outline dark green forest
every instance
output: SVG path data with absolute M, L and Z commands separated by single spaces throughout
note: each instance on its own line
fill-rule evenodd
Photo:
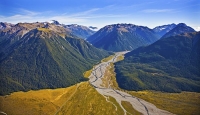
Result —
M 174 92 L 189 91 L 200 92 L 200 32 L 196 32 L 192 33 L 187 33 L 179 35 L 161 39 L 154 43 L 150 45 L 145 47 L 141 47 L 126 54 L 124 60 L 115 64 L 117 76 L 117 81 L 120 87 L 129 90 L 137 90 L 135 91 L 144 90 L 154 90 L 168 92 Z

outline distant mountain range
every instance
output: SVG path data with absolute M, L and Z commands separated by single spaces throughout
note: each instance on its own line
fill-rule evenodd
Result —
M 167 25 L 158 26 L 154 28 L 153 29 L 153 30 L 160 38 L 165 34 L 171 30 L 175 27 L 176 27 L 176 24 L 169 24 Z
M 200 36 L 200 32 L 194 32 L 192 33 L 184 33 L 177 35 L 172 36 L 165 38 L 163 38 L 154 43 L 150 45 L 145 47 L 141 47 L 125 55 L 125 59 L 122 61 L 117 63 L 116 65 L 117 81 L 120 87 L 129 90 L 154 90 L 170 92 L 192 91 L 196 92 L 200 92 Z M 177 31 L 182 28 L 178 25 L 176 29 L 176 26 L 172 31 Z
M 71 30 L 72 34 L 73 34 L 80 38 L 87 39 L 87 38 L 95 33 L 95 31 L 93 31 L 93 29 L 88 28 L 88 27 L 75 24 L 71 24 L 73 25 L 64 25 L 63 27 L 67 28 L 67 29 Z
M 11 92 L 21 90 L 26 91 L 32 89 L 51 88 L 66 87 L 86 79 L 83 76 L 83 72 L 91 68 L 92 66 L 103 58 L 112 54 L 106 51 L 98 49 L 81 39 L 72 34 L 68 29 L 58 25 L 46 22 L 44 23 L 36 22 L 38 23 L 19 23 L 15 25 L 7 26 L 3 26 L 0 31 L 0 77 L 0 94 L 7 94 Z M 0 25 L 10 25 L 5 23 Z
M 148 45 L 158 40 L 158 39 L 171 36 L 176 35 L 187 32 L 195 32 L 195 30 L 183 23 L 181 23 L 177 25 L 176 24 L 172 24 L 155 27 L 154 29 L 151 29 L 147 27 L 134 25 L 132 24 L 118 24 L 108 25 L 102 28 L 94 34 L 90 36 L 87 40 L 88 41 L 96 47 L 111 51 L 119 51 L 132 50 L 137 48 L 141 46 Z
M 117 51 L 132 50 L 136 48 L 141 46 L 150 44 L 158 40 L 159 38 L 152 29 L 150 29 L 147 27 L 139 26 L 131 24 L 115 24 L 111 25 L 108 25 L 104 27 L 98 31 L 93 35 L 88 38 L 87 41 L 88 41 L 96 47 L 111 51 Z

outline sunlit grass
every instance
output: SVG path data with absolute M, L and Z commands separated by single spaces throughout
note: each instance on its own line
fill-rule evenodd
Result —
M 100 94 L 87 82 L 81 84 L 74 95 L 63 107 L 58 113 L 58 115 L 93 115 L 115 115 L 118 113 L 120 113 L 120 111 L 116 111 L 115 106 L 112 105 L 112 103 L 106 101 L 105 97 Z M 116 102 L 111 98 L 109 96 L 109 100 L 113 102 Z
M 109 97 L 109 101 L 111 101 L 117 108 L 117 112 L 119 115 L 123 115 L 124 113 L 123 109 L 121 107 L 117 101 L 116 100 L 116 99 L 110 96 Z
M 62 105 L 64 101 L 68 99 L 73 92 L 76 87 L 75 85 L 67 88 L 49 89 L 40 90 L 36 91 L 21 92 L 17 92 L 10 94 L 12 95 L 4 96 L 0 96 L 0 103 L 1 101 L 0 107 L 0 111 L 2 111 L 8 114 L 9 115 L 31 115 L 29 114 L 36 115 L 45 114 L 49 115 L 56 112 L 58 108 Z
M 114 76 L 116 76 L 114 70 L 114 65 L 115 64 L 111 63 L 110 64 L 106 69 L 104 76 L 102 79 L 102 86 L 108 88 L 109 85 L 111 87 L 109 88 L 118 89 L 119 89 L 118 84 L 116 81 L 116 77 Z
M 67 88 L 51 89 L 47 89 L 35 91 L 21 92 L 17 92 L 10 94 L 12 95 L 5 96 L 1 96 L 0 99 L 1 104 L 0 105 L 0 111 L 2 111 L 8 114 L 9 115 L 40 115 L 40 114 L 53 115 L 56 113 L 59 115 L 85 115 L 90 114 L 101 115 L 105 114 L 110 115 L 115 115 L 118 113 L 123 113 L 122 109 L 119 106 L 115 99 L 111 97 L 107 100 L 112 101 L 110 102 L 106 101 L 105 97 L 100 94 L 87 82 L 83 82 L 79 85 L 77 84 L 73 86 Z M 116 104 L 118 107 L 117 112 L 114 105 L 111 103 L 112 102 Z
M 181 115 L 199 115 L 200 111 L 200 100 L 199 102 L 200 97 L 200 93 L 191 92 L 173 93 L 166 93 L 154 91 L 141 91 L 137 92 L 133 91 L 127 91 L 131 94 L 135 96 L 145 100 L 151 103 L 152 103 L 158 107 L 158 108 L 163 109 L 176 114 Z
M 51 31 L 50 29 L 44 28 L 37 28 L 37 30 L 45 32 L 47 32 L 47 33 Z
M 122 56 L 117 57 L 117 61 L 120 61 L 124 59 L 124 55 L 120 55 Z
M 113 55 L 110 56 L 101 60 L 101 62 L 106 62 L 110 60 L 115 56 Z
M 133 108 L 130 102 L 124 101 L 121 102 L 121 103 L 124 108 L 125 109 L 126 109 L 128 115 L 130 114 L 130 115 L 134 114 L 132 115 L 142 115 L 142 114 Z
M 89 70 L 83 73 L 84 77 L 87 78 L 91 75 L 92 71 L 92 69 Z

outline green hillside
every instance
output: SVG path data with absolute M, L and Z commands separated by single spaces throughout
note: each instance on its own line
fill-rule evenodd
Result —
M 25 91 L 32 89 L 51 88 L 65 87 L 87 79 L 83 77 L 83 72 L 91 68 L 93 64 L 97 63 L 99 61 L 106 56 L 110 55 L 108 52 L 100 50 L 92 46 L 85 43 L 80 44 L 84 47 L 89 46 L 91 51 L 85 51 L 81 46 L 78 50 L 67 41 L 68 37 L 64 38 L 57 33 L 49 29 L 41 28 L 37 28 L 39 29 L 34 29 L 25 34 L 22 38 L 18 37 L 18 39 L 13 41 L 13 38 L 16 38 L 15 34 L 10 35 L 6 36 L 5 35 L 0 38 L 1 40 L 0 45 L 2 48 L 0 55 L 0 68 L 1 66 L 0 73 L 0 86 L 1 84 L 0 94 L 3 95 L 10 93 L 10 92 L 22 90 Z M 80 39 L 76 39 L 71 37 L 71 42 L 81 41 Z M 91 56 L 83 56 L 85 52 Z M 83 53 L 80 53 L 80 49 L 84 51 Z M 78 47 L 79 43 L 76 44 Z
M 116 63 L 117 81 L 119 83 L 119 87 L 129 90 L 156 90 L 168 92 L 174 92 L 189 91 L 200 92 L 200 46 L 200 32 L 196 32 L 192 33 L 187 33 L 167 38 L 160 39 L 160 40 L 146 47 L 141 47 L 125 55 L 125 59 L 123 61 Z

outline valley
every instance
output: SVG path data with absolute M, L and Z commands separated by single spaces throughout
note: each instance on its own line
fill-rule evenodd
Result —
M 72 86 L 66 88 L 50 89 L 37 90 L 33 91 L 23 92 L 16 92 L 9 95 L 4 96 L 0 96 L 0 110 L 2 114 L 4 113 L 10 115 L 17 115 L 24 114 L 29 115 L 33 114 L 38 115 L 42 114 L 51 115 L 73 115 L 84 114 L 82 115 L 91 114 L 100 115 L 104 114 L 115 115 L 138 115 L 145 114 L 143 115 L 170 114 L 180 114 L 186 113 L 184 115 L 191 114 L 198 115 L 199 111 L 198 109 L 200 104 L 198 101 L 200 94 L 198 93 L 187 92 L 179 93 L 164 93 L 152 91 L 142 91 L 138 92 L 132 91 L 127 91 L 119 88 L 116 82 L 115 76 L 113 63 L 123 59 L 122 55 L 127 52 L 120 52 L 102 60 L 101 62 L 85 73 L 85 77 L 89 77 L 89 82 L 82 82 Z
M 115 56 L 108 61 L 107 62 L 103 62 L 95 66 L 92 71 L 90 76 L 89 77 L 90 80 L 89 81 L 96 90 L 107 99 L 107 96 L 113 97 L 115 99 L 122 109 L 124 113 L 124 115 L 129 114 L 126 110 L 122 105 L 122 101 L 129 102 L 133 107 L 135 109 L 141 113 L 141 114 L 148 115 L 160 115 L 158 114 L 167 115 L 171 115 L 172 113 L 162 110 L 159 109 L 154 105 L 143 100 L 126 93 L 119 90 L 114 89 L 111 87 L 110 86 L 109 79 L 105 80 L 108 82 L 108 86 L 106 87 L 102 87 L 102 80 L 105 75 L 104 74 L 106 70 L 107 66 L 109 66 L 110 63 L 113 63 L 117 61 L 117 59 L 119 56 L 124 54 L 128 52 L 118 52 L 120 53 L 116 53 Z M 117 106 L 113 104 L 115 107 Z
M 29 115 L 95 115 L 167 115 L 177 114 L 178 115 L 199 115 L 200 111 L 200 95 L 199 91 L 200 75 L 199 67 L 200 63 L 200 44 L 200 33 L 183 23 L 159 26 L 152 29 L 144 26 L 140 26 L 132 24 L 114 24 L 108 25 L 95 32 L 89 29 L 88 27 L 75 24 L 69 25 L 61 24 L 55 20 L 51 23 L 47 22 L 25 23 L 12 24 L 6 23 L 0 23 L 0 96 L 0 114 L 7 115 L 20 115 L 24 114 Z

